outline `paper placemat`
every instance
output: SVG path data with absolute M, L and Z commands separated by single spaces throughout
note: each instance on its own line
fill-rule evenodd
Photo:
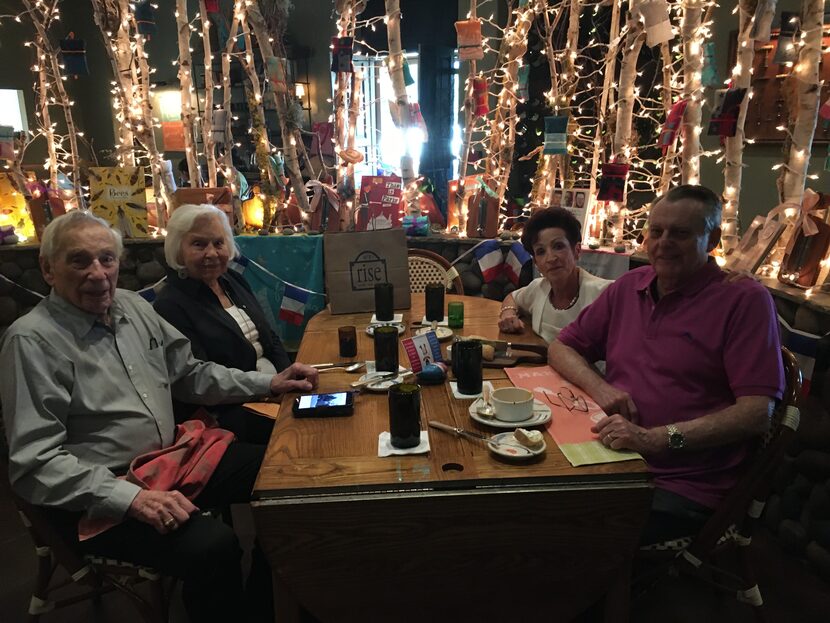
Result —
M 482 392 L 475 394 L 470 395 L 466 394 L 462 394 L 458 392 L 457 385 L 457 381 L 450 381 L 449 384 L 453 397 L 457 399 L 467 399 L 471 400 L 482 396 L 484 386 L 489 386 L 492 394 L 493 388 L 491 381 L 484 381 L 482 384 Z
M 394 324 L 403 322 L 403 313 L 398 313 L 394 314 L 392 320 L 382 321 L 377 320 L 376 314 L 373 313 L 369 325 L 375 325 Z
M 437 326 L 441 326 L 448 327 L 448 317 L 444 316 L 443 320 L 436 322 Z M 422 326 L 430 327 L 432 325 L 432 321 L 428 321 L 425 315 L 420 322 Z
M 429 441 L 428 432 L 423 429 L 420 433 L 420 444 L 411 448 L 396 448 L 392 446 L 390 440 L 391 436 L 388 431 L 381 432 L 378 439 L 378 457 L 386 457 L 392 455 L 424 454 L 429 452 L 430 448 Z
M 280 404 L 276 402 L 249 402 L 242 405 L 246 409 L 261 416 L 267 417 L 272 419 L 276 419 L 280 408 Z
M 633 451 L 623 450 L 615 450 L 607 447 L 597 440 L 587 442 L 567 444 L 558 444 L 563 454 L 573 466 L 578 466 L 605 463 L 618 462 L 644 458 L 638 453 Z

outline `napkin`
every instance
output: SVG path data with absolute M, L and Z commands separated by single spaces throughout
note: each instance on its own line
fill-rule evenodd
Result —
M 481 396 L 483 393 L 471 394 L 471 395 L 459 393 L 457 387 L 457 381 L 451 381 L 449 383 L 453 397 L 457 399 L 474 399 Z M 489 386 L 492 394 L 493 386 L 489 381 L 484 381 L 482 384 L 482 390 L 485 385 Z
M 448 327 L 448 317 L 444 315 L 444 318 L 436 323 L 438 327 L 439 326 Z M 430 327 L 432 323 L 432 321 L 427 320 L 426 316 L 424 316 L 421 321 L 421 325 L 425 326 Z
M 428 453 L 430 449 L 428 432 L 423 430 L 420 433 L 420 445 L 410 448 L 396 448 L 391 445 L 390 437 L 390 433 L 386 431 L 380 433 L 378 441 L 378 457 L 384 457 L 394 455 L 423 454 Z
M 393 314 L 393 319 L 388 321 L 381 321 L 377 320 L 376 316 L 373 312 L 369 325 L 380 325 L 396 323 L 403 323 L 403 313 L 397 314 Z

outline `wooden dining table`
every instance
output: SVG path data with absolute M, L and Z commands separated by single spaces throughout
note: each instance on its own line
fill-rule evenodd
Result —
M 447 383 L 422 387 L 421 424 L 430 436 L 428 454 L 378 457 L 378 434 L 389 429 L 387 394 L 364 391 L 357 395 L 352 417 L 294 418 L 291 412 L 293 396 L 284 397 L 254 490 L 252 506 L 258 538 L 273 570 L 277 621 L 298 621 L 302 606 L 323 623 L 343 621 L 568 621 L 604 596 L 606 620 L 626 621 L 629 568 L 650 504 L 652 490 L 644 461 L 638 460 L 573 468 L 542 426 L 548 450 L 528 462 L 510 461 L 489 451 L 487 445 L 428 427 L 430 419 L 491 435 L 500 431 L 474 421 L 467 411 L 472 401 L 454 398 Z M 365 331 L 372 313 L 334 315 L 325 309 L 309 321 L 296 360 L 312 363 L 339 362 L 337 327 L 351 325 L 358 329 L 358 361 L 374 359 L 372 339 Z M 447 301 L 464 301 L 464 327 L 455 333 L 522 342 L 543 343 L 529 329 L 522 335 L 500 333 L 497 324 L 500 302 L 475 297 L 447 295 Z M 319 392 L 346 390 L 360 375 L 335 370 L 320 373 Z M 408 327 L 402 337 L 410 336 L 425 313 L 423 295 L 413 294 L 411 309 L 400 310 Z M 511 385 L 503 369 L 484 368 L 484 376 L 496 387 Z

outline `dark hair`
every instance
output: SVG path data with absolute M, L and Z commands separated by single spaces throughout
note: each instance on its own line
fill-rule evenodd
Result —
M 662 201 L 675 202 L 688 199 L 700 203 L 703 209 L 702 214 L 704 221 L 704 226 L 707 233 L 712 231 L 721 225 L 722 204 L 721 199 L 717 194 L 705 186 L 686 184 L 671 189 L 654 201 L 653 206 Z
M 542 230 L 550 228 L 559 228 L 563 230 L 572 247 L 580 243 L 582 239 L 580 223 L 571 212 L 563 208 L 554 207 L 534 211 L 525 225 L 521 239 L 522 246 L 533 256 L 532 247 Z

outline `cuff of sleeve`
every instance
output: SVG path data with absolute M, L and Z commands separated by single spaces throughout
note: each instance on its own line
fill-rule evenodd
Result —
M 257 372 L 250 373 L 255 376 L 254 383 L 256 388 L 252 394 L 254 396 L 271 397 L 271 382 L 273 378 L 273 375 Z
M 112 518 L 123 519 L 126 513 L 136 496 L 142 489 L 138 485 L 119 479 L 115 483 L 109 496 L 98 506 L 97 511 L 90 509 L 90 516 L 100 515 Z

